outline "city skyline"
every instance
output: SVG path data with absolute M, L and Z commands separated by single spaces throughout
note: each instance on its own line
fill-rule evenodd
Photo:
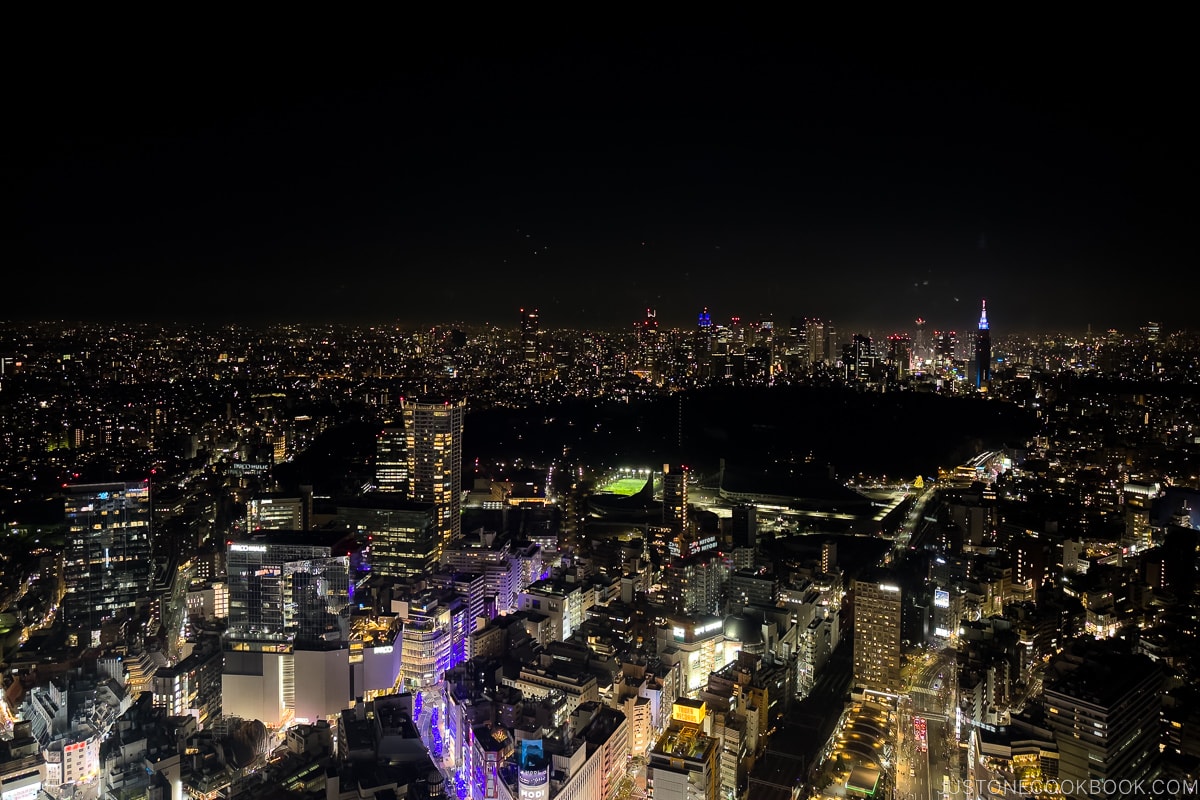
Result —
M 5 520 L 0 582 L 0 782 L 6 799 L 256 796 L 409 798 L 736 799 L 826 794 L 1017 796 L 1026 787 L 1145 783 L 1156 797 L 1195 792 L 1199 650 L 1195 627 L 1200 495 L 1200 335 L 1146 327 L 1131 336 L 999 336 L 992 351 L 990 302 L 971 330 L 937 334 L 933 324 L 879 341 L 813 319 L 795 328 L 744 323 L 670 331 L 648 315 L 637 333 L 543 330 L 541 313 L 524 306 L 507 328 L 410 330 L 388 327 L 0 323 L 0 512 Z
M 518 308 L 537 307 L 543 328 L 625 328 L 654 306 L 664 327 L 687 327 L 705 305 L 719 318 L 820 317 L 883 335 L 922 316 L 936 327 L 970 331 L 986 297 L 996 332 L 1129 329 L 1156 319 L 1169 331 L 1189 324 L 1190 242 L 1178 189 L 1194 166 L 1172 98 L 1178 81 L 1169 48 L 1147 61 L 1116 64 L 1096 46 L 1027 40 L 1020 59 L 984 40 L 940 48 L 791 46 L 780 37 L 648 28 L 629 36 L 493 42 L 466 35 L 450 45 L 434 40 L 387 55 L 314 58 L 308 53 L 232 48 L 219 64 L 192 59 L 186 49 L 155 54 L 159 70 L 124 81 L 143 53 L 89 60 L 92 45 L 64 51 L 21 95 L 25 147 L 19 205 L 26 265 L 9 290 L 11 319 L 103 319 L 216 321 L 483 322 L 514 327 Z M 1122 278 L 1145 275 L 1147 290 L 1132 300 Z

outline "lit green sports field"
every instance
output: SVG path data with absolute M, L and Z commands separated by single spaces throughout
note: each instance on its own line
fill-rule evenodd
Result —
M 646 476 L 636 478 L 622 478 L 604 487 L 604 491 L 616 494 L 630 496 L 635 494 L 643 488 L 647 480 Z

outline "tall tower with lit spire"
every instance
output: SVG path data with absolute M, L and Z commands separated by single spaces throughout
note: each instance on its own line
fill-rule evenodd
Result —
M 982 300 L 981 314 L 976 335 L 975 346 L 976 374 L 976 386 L 979 391 L 989 391 L 992 377 L 992 363 L 989 325 L 986 310 L 986 300 Z

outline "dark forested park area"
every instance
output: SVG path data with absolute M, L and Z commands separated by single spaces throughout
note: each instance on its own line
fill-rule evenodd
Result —
M 546 467 L 552 458 L 596 468 L 615 466 L 661 467 L 662 463 L 685 463 L 700 472 L 715 471 L 721 459 L 748 465 L 811 460 L 832 465 L 840 478 L 860 474 L 909 477 L 934 474 L 939 466 L 948 468 L 983 450 L 1002 446 L 1021 447 L 1037 427 L 1032 413 L 1016 405 L 974 398 L 911 392 L 864 392 L 839 386 L 710 388 L 627 402 L 605 399 L 569 400 L 553 406 L 469 411 L 464 428 L 464 481 L 471 479 L 476 458 L 484 469 L 499 462 Z M 276 477 L 282 487 L 305 482 L 330 492 L 342 491 L 371 476 L 377 424 L 358 422 L 331 429 L 293 463 L 277 467 Z

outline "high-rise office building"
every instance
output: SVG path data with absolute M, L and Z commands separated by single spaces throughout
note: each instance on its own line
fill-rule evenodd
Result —
M 900 690 L 900 676 L 902 595 L 900 587 L 883 576 L 877 576 L 871 580 L 853 580 L 854 604 L 853 677 L 855 685 L 868 689 L 891 693 Z
M 266 495 L 251 499 L 247 505 L 247 525 L 250 530 L 280 529 L 285 530 L 303 530 L 307 528 L 311 513 L 311 495 L 299 496 Z
M 981 391 L 985 392 L 989 390 L 992 378 L 992 360 L 989 325 L 986 309 L 986 299 L 982 303 L 981 314 L 976 335 L 975 344 L 976 388 Z
M 1069 648 L 1060 655 L 1043 692 L 1046 725 L 1054 734 L 1059 750 L 1058 780 L 1076 785 L 1112 779 L 1136 780 L 1152 773 L 1159 759 L 1160 707 L 1159 693 L 1163 684 L 1163 674 L 1157 663 L 1143 655 L 1135 655 L 1117 650 L 1120 646 L 1111 640 L 1101 643 L 1079 643 L 1084 652 Z
M 433 503 L 436 507 L 437 529 L 435 548 L 436 561 L 440 564 L 444 550 L 461 532 L 462 490 L 462 459 L 463 427 L 466 410 L 466 398 L 428 398 L 423 400 L 405 399 L 402 403 L 408 464 L 409 499 L 415 502 Z
M 821 573 L 827 575 L 832 575 L 836 571 L 838 563 L 837 542 L 834 538 L 825 541 L 821 544 L 820 559 Z
M 1149 549 L 1153 544 L 1153 529 L 1150 522 L 1150 517 L 1154 501 L 1162 494 L 1162 486 L 1157 482 L 1131 481 L 1124 484 L 1123 491 L 1125 522 L 1125 531 L 1121 543 L 1133 552 Z
M 805 323 L 805 337 L 808 348 L 808 362 L 810 367 L 824 362 L 826 358 L 826 345 L 825 324 L 819 319 L 808 319 Z
M 836 326 L 832 321 L 825 321 L 824 326 L 824 344 L 825 362 L 830 365 L 835 362 L 840 351 L 840 336 Z
M 663 466 L 663 525 L 671 528 L 673 532 L 678 533 L 686 532 L 688 525 L 688 483 L 689 471 L 686 466 L 677 466 L 673 468 L 668 463 Z
M 844 353 L 844 361 L 847 367 L 848 378 L 852 380 L 864 381 L 872 378 L 879 359 L 875 343 L 871 337 L 865 334 L 854 334 Z
M 229 624 L 225 634 L 221 687 L 222 714 L 261 721 L 269 727 L 281 726 L 289 717 L 298 720 L 327 719 L 350 704 L 353 683 L 350 659 L 350 625 L 355 574 L 360 554 L 355 535 L 341 531 L 273 531 L 228 543 Z
M 734 506 L 732 512 L 731 531 L 733 548 L 757 548 L 758 541 L 757 508 L 753 504 L 745 503 Z
M 887 337 L 888 348 L 887 359 L 890 377 L 898 379 L 903 377 L 910 373 L 913 354 L 912 341 L 908 335 L 903 333 L 895 333 Z
M 655 309 L 647 308 L 645 317 L 637 326 L 638 350 L 638 366 L 649 376 L 655 376 L 661 367 L 660 361 L 663 344 L 659 334 L 659 325 Z
M 132 618 L 138 600 L 148 595 L 152 573 L 152 510 L 149 481 L 74 485 L 66 487 L 65 515 L 68 528 L 63 567 L 65 591 L 62 607 L 64 621 L 74 633 L 88 632 L 91 640 L 95 640 L 104 624 Z
M 933 337 L 934 359 L 937 365 L 944 368 L 952 365 L 958 356 L 958 339 L 956 331 L 935 331 Z
M 409 489 L 408 482 L 408 463 L 405 430 L 402 425 L 389 425 L 384 427 L 376 437 L 375 483 L 378 490 L 384 492 L 407 493 Z
M 540 357 L 540 326 L 538 310 L 534 308 L 530 309 L 520 308 L 520 335 L 524 361 L 528 364 L 536 364 Z
M 913 347 L 914 360 L 913 369 L 923 368 L 930 359 L 929 344 L 927 332 L 927 322 L 924 318 L 918 317 L 914 323 L 914 331 Z
M 227 641 L 237 643 L 234 650 L 288 651 L 298 643 L 310 645 L 345 641 L 348 635 L 350 583 L 350 556 L 346 554 L 348 540 L 344 532 L 271 531 L 243 540 L 230 542 L 227 546 L 227 581 L 229 592 L 229 622 L 226 634 Z
M 364 495 L 338 500 L 337 517 L 354 530 L 367 537 L 370 544 L 369 561 L 372 574 L 393 577 L 428 574 L 437 566 L 437 509 L 433 503 L 408 501 L 403 495 L 393 492 L 371 492 Z
M 698 377 L 708 377 L 711 361 L 714 331 L 711 316 L 706 306 L 699 313 L 697 319 L 697 326 L 693 338 L 693 350 L 694 374 Z
M 667 606 L 676 612 L 713 614 L 719 610 L 722 587 L 729 578 L 729 570 L 723 558 L 715 550 L 681 558 L 673 558 L 664 571 L 663 582 L 666 588 L 665 599 Z

